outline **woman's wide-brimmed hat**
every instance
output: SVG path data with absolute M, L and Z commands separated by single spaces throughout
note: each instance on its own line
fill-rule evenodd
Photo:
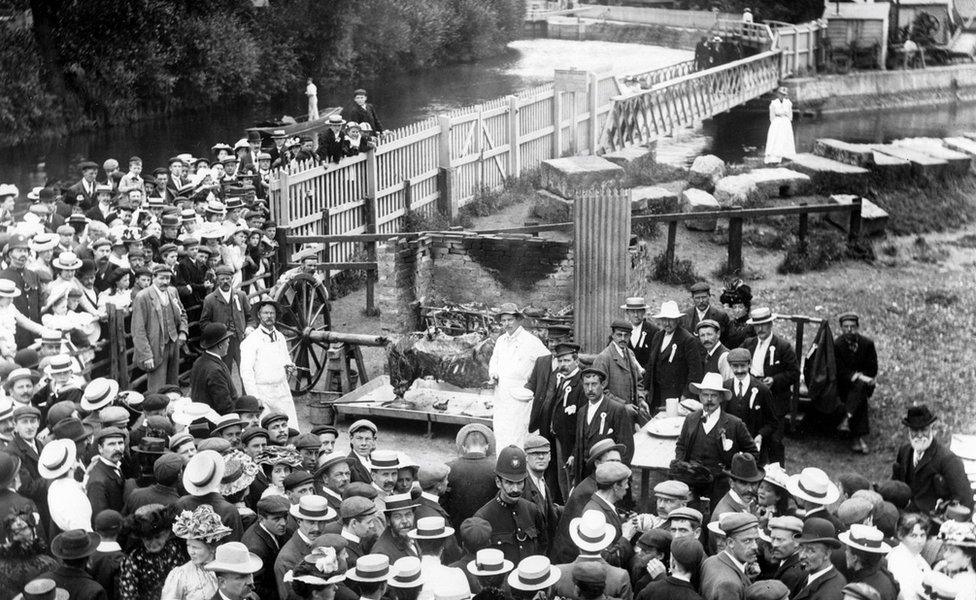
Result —
M 731 398 L 732 392 L 724 387 L 724 382 L 721 375 L 713 372 L 705 373 L 701 382 L 691 382 L 688 386 L 691 391 L 695 393 L 699 393 L 703 390 L 714 391 L 720 393 L 726 401 Z
M 311 554 L 305 556 L 303 561 L 296 568 L 285 573 L 282 579 L 286 584 L 295 581 L 300 581 L 309 585 L 322 587 L 339 583 L 345 580 L 345 573 L 339 570 L 339 564 L 335 548 L 325 546 L 314 548 Z
M 789 493 L 797 498 L 821 505 L 830 505 L 837 501 L 840 495 L 839 489 L 829 478 L 823 470 L 813 467 L 803 468 L 801 473 L 791 476 L 787 486 Z
M 940 527 L 938 538 L 947 544 L 959 547 L 972 548 L 976 548 L 976 526 L 971 522 L 945 521 Z
M 232 533 L 232 529 L 222 523 L 220 516 L 214 512 L 212 506 L 204 504 L 191 511 L 184 510 L 176 519 L 172 528 L 174 534 L 178 537 L 189 540 L 198 540 L 210 544 L 215 544 L 221 539 Z
M 251 486 L 259 471 L 259 468 L 250 456 L 239 450 L 235 450 L 224 457 L 225 465 L 225 473 L 221 480 L 220 492 L 224 497 L 231 496 Z
M 546 589 L 560 579 L 561 573 L 560 568 L 552 565 L 549 558 L 541 555 L 533 555 L 525 558 L 520 561 L 516 569 L 511 572 L 508 577 L 508 584 L 513 588 L 525 591 L 534 591 Z
M 587 510 L 581 516 L 570 520 L 569 533 L 572 540 L 579 549 L 586 552 L 598 552 L 608 547 L 613 541 L 616 534 L 616 529 L 606 521 L 606 517 L 602 511 L 596 510 Z
M 765 472 L 765 476 L 764 481 L 769 483 L 782 489 L 788 492 L 788 488 L 790 476 L 789 475 L 778 462 L 766 464 L 764 468 Z
M 71 439 L 57 439 L 50 442 L 43 447 L 38 460 L 38 471 L 42 478 L 54 480 L 63 476 L 75 467 L 77 452 L 75 442 Z

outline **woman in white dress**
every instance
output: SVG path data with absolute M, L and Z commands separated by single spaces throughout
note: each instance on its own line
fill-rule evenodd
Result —
M 915 600 L 916 596 L 922 589 L 922 581 L 925 574 L 931 570 L 930 566 L 921 555 L 922 550 L 927 542 L 929 522 L 925 516 L 917 513 L 904 513 L 899 520 L 896 533 L 900 542 L 886 557 L 889 571 L 898 583 L 900 589 L 899 596 L 900 600 Z
M 780 87 L 776 93 L 776 98 L 770 103 L 769 110 L 770 124 L 767 135 L 764 162 L 768 164 L 779 164 L 783 159 L 791 160 L 796 156 L 795 143 L 792 123 L 793 113 L 792 104 L 788 97 L 786 87 Z
M 208 562 L 213 561 L 215 546 L 233 530 L 223 524 L 219 515 L 214 512 L 212 506 L 204 504 L 198 507 L 192 512 L 184 511 L 178 516 L 172 527 L 174 535 L 185 540 L 189 561 L 170 571 L 163 586 L 161 600 L 211 600 L 217 592 L 217 581 L 214 573 L 203 568 Z

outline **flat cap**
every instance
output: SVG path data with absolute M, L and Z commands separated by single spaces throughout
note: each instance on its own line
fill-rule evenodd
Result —
M 270 433 L 264 428 L 257 426 L 253 426 L 244 430 L 241 436 L 241 442 L 245 445 L 253 439 L 257 437 L 263 437 L 267 440 L 270 440 Z
M 735 348 L 730 350 L 727 356 L 727 360 L 730 364 L 741 363 L 751 363 L 751 352 L 744 348 Z
M 802 534 L 803 524 L 802 520 L 797 517 L 790 515 L 772 517 L 768 522 L 768 529 L 779 529 L 792 532 L 796 535 Z
M 106 509 L 100 511 L 93 519 L 92 527 L 95 532 L 105 532 L 116 531 L 120 529 L 122 525 L 122 515 L 117 511 L 110 509 Z
M 607 379 L 607 373 L 603 370 L 599 368 L 591 366 L 581 370 L 581 377 L 584 377 L 588 375 L 594 375 L 598 376 L 604 383 Z
M 890 502 L 900 510 L 906 510 L 912 496 L 911 487 L 904 482 L 895 480 L 889 480 L 882 483 L 877 486 L 877 491 L 886 502 Z
M 179 480 L 184 464 L 184 460 L 181 455 L 173 453 L 168 453 L 158 457 L 153 464 L 153 473 L 157 483 L 169 486 L 173 485 Z
M 304 449 L 318 449 L 321 444 L 317 436 L 310 433 L 306 433 L 298 436 L 294 441 L 295 448 L 299 450 Z
M 572 566 L 572 580 L 579 582 L 592 583 L 596 584 L 605 583 L 606 579 L 606 571 L 605 567 L 601 561 L 576 561 Z
M 167 408 L 170 402 L 169 397 L 164 394 L 156 393 L 147 394 L 144 399 L 141 407 L 143 411 L 158 411 Z
M 346 548 L 348 544 L 347 540 L 338 533 L 324 533 L 312 541 L 311 548 L 327 547 L 335 549 L 337 554 L 341 553 L 342 550 Z
M 720 520 L 720 527 L 726 536 L 731 536 L 744 531 L 758 527 L 758 520 L 756 516 L 746 513 L 733 513 L 726 514 L 724 518 Z
M 313 483 L 313 478 L 311 474 L 304 470 L 295 470 L 287 475 L 283 481 L 282 485 L 285 491 L 287 492 L 302 485 Z
M 423 465 L 419 470 L 417 478 L 422 489 L 426 490 L 431 488 L 432 486 L 446 478 L 450 472 L 450 467 L 444 463 L 438 462 Z
M 713 329 L 717 332 L 721 332 L 721 327 L 719 323 L 712 319 L 703 319 L 697 324 L 695 328 L 696 332 L 704 327 L 708 327 Z
M 256 505 L 256 511 L 259 515 L 272 516 L 280 516 L 288 514 L 291 505 L 288 499 L 281 495 L 273 494 L 260 499 Z
M 655 549 L 661 552 L 666 552 L 672 543 L 673 537 L 669 531 L 658 528 L 653 528 L 643 533 L 636 542 L 643 547 Z
M 215 269 L 215 275 L 219 276 L 224 275 L 230 276 L 234 275 L 234 271 L 233 267 L 226 265 L 220 264 Z
M 655 495 L 659 497 L 666 497 L 681 500 L 688 500 L 690 493 L 690 488 L 686 483 L 674 480 L 666 480 L 656 485 L 653 489 Z
M 128 424 L 129 417 L 129 413 L 124 407 L 113 405 L 101 409 L 98 414 L 101 425 L 113 425 L 113 424 L 124 427 Z
M 853 321 L 857 324 L 859 324 L 859 314 L 852 312 L 845 312 L 838 316 L 838 322 L 842 324 L 846 321 Z
M 632 474 L 631 469 L 619 462 L 606 462 L 597 466 L 594 477 L 597 483 L 604 485 L 618 482 L 625 479 L 629 479 Z
M 526 453 L 530 453 L 534 451 L 538 451 L 549 450 L 551 446 L 549 440 L 542 436 L 537 434 L 529 434 L 526 439 L 523 445 L 524 450 Z
M 359 496 L 372 500 L 376 498 L 378 494 L 377 489 L 372 485 L 361 482 L 350 482 L 344 489 L 342 493 L 343 499 Z
M 691 537 L 682 537 L 672 540 L 670 548 L 671 556 L 679 563 L 686 566 L 695 565 L 699 565 L 703 559 L 705 554 L 702 545 L 698 540 Z
M 874 506 L 870 501 L 862 497 L 852 497 L 843 501 L 838 507 L 836 513 L 837 518 L 844 524 L 848 526 L 862 521 L 872 514 Z
M 339 510 L 340 517 L 344 520 L 347 519 L 359 518 L 365 516 L 371 515 L 376 513 L 376 507 L 373 501 L 361 496 L 353 496 L 342 501 Z
M 339 433 L 337 428 L 331 425 L 322 425 L 315 427 L 311 430 L 311 434 L 320 435 L 328 433 L 332 434 L 338 437 Z
M 689 287 L 689 292 L 693 294 L 695 293 L 708 292 L 710 291 L 710 285 L 706 282 L 700 281 L 693 284 Z
M 103 427 L 96 432 L 93 439 L 95 444 L 98 445 L 103 440 L 116 437 L 125 439 L 127 432 L 120 428 L 111 426 L 109 427 Z
M 873 490 L 867 489 L 861 489 L 851 494 L 851 498 L 862 498 L 867 500 L 875 507 L 881 504 L 884 500 L 881 495 Z
M 633 324 L 628 321 L 618 319 L 613 321 L 610 325 L 611 330 L 633 331 Z
M 348 430 L 350 436 L 356 432 L 363 428 L 368 429 L 374 433 L 374 435 L 378 433 L 378 429 L 376 425 L 371 421 L 366 419 L 361 419 L 356 421 L 351 424 Z
M 472 552 L 485 547 L 489 544 L 492 532 L 492 527 L 490 522 L 480 517 L 471 517 L 463 520 L 459 528 L 459 533 L 461 537 L 463 547 L 467 550 Z
M 279 412 L 270 412 L 262 418 L 260 423 L 262 428 L 268 429 L 270 425 L 275 422 L 281 420 L 287 420 L 288 416 L 283 413 Z
M 758 581 L 748 586 L 745 593 L 746 600 L 783 600 L 789 597 L 790 591 L 784 583 L 778 580 L 771 579 Z
M 28 416 L 33 416 L 40 419 L 41 415 L 41 411 L 32 405 L 20 405 L 13 409 L 12 417 L 15 420 Z
M 228 440 L 223 438 L 217 438 L 209 437 L 201 440 L 197 445 L 198 452 L 201 452 L 205 450 L 212 450 L 222 455 L 229 451 L 232 447 L 232 443 Z

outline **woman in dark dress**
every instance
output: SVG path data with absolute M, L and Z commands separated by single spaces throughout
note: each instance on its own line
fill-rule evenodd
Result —
M 120 565 L 118 588 L 120 600 L 158 600 L 161 596 L 163 585 L 169 572 L 187 562 L 189 558 L 184 541 L 172 535 L 172 527 L 174 520 L 173 508 L 157 504 L 149 504 L 138 509 L 128 520 L 128 534 L 133 543 Z

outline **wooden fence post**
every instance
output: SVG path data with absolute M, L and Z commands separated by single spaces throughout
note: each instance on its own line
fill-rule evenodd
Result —
M 521 173 L 521 162 L 520 129 L 519 100 L 517 96 L 509 94 L 508 99 L 509 104 L 508 115 L 508 138 L 509 142 L 508 165 L 508 177 L 514 179 L 519 177 Z
M 796 381 L 791 384 L 790 405 L 790 421 L 788 429 L 791 433 L 796 431 L 798 415 L 799 383 Z M 795 347 L 797 354 L 803 353 L 804 329 L 805 324 L 803 320 L 797 320 L 796 325 L 796 332 Z
M 438 187 L 439 193 L 438 210 L 453 222 L 458 218 L 458 204 L 454 196 L 453 174 L 454 170 L 451 163 L 452 145 L 451 133 L 452 125 L 450 117 L 443 115 L 439 117 L 440 135 L 438 139 L 439 159 Z
M 848 233 L 848 241 L 847 239 L 848 250 L 854 251 L 859 241 L 861 228 L 861 217 L 862 199 L 858 196 L 852 201 L 850 211 Z
M 728 254 L 727 267 L 729 275 L 741 275 L 743 266 L 742 252 L 743 232 L 743 219 L 739 216 L 733 216 L 729 218 L 728 233 Z M 742 209 L 736 206 L 731 208 L 737 211 Z
M 560 158 L 562 154 L 562 93 L 558 91 L 554 91 L 553 98 L 553 116 L 554 128 L 552 140 L 552 154 L 551 158 Z
M 801 254 L 805 254 L 807 247 L 808 226 L 809 220 L 809 213 L 803 212 L 799 215 L 798 238 L 798 248 Z M 801 202 L 799 206 L 805 206 L 807 202 Z
M 277 257 L 277 265 L 275 265 L 278 270 L 276 274 L 278 277 L 286 271 L 291 260 L 291 253 L 289 248 L 288 233 L 288 229 L 279 223 L 276 232 L 276 241 L 278 245 L 276 253 Z
M 320 224 L 320 229 L 321 235 L 326 236 L 331 235 L 330 209 L 327 207 L 322 209 L 322 214 Z M 327 263 L 331 262 L 331 242 L 325 241 L 320 252 L 321 256 L 321 262 Z M 331 272 L 327 271 L 326 276 L 327 280 L 331 278 Z
M 665 253 L 665 261 L 668 271 L 673 270 L 675 261 L 676 232 L 677 234 L 678 221 L 674 220 L 668 222 L 668 230 L 667 243 Z
M 590 155 L 595 155 L 599 141 L 598 137 L 599 133 L 598 124 L 599 79 L 596 73 L 590 71 L 588 74 L 588 95 L 587 93 L 589 118 L 588 123 L 588 144 L 587 148 Z
M 279 170 L 280 176 L 278 181 L 279 187 L 279 197 L 280 214 L 274 215 L 280 229 L 283 227 L 287 229 L 290 225 L 291 208 L 290 205 L 290 187 L 289 174 L 287 168 Z
M 404 217 L 406 218 L 412 214 L 413 195 L 412 188 L 412 181 L 408 178 L 403 179 L 404 203 Z
M 376 201 L 375 197 L 367 197 L 363 198 L 364 220 L 365 231 L 369 234 L 377 232 L 377 220 Z M 368 315 L 375 311 L 375 304 L 374 291 L 376 270 L 371 270 L 366 272 L 366 311 Z M 367 254 L 366 262 L 376 263 L 376 241 L 370 241 L 363 244 Z
M 477 119 L 472 125 L 474 128 L 472 141 L 474 142 L 472 152 L 478 155 L 477 165 L 476 186 L 477 194 L 480 195 L 484 185 L 484 145 L 482 141 L 484 129 L 483 105 L 476 106 L 477 112 Z

